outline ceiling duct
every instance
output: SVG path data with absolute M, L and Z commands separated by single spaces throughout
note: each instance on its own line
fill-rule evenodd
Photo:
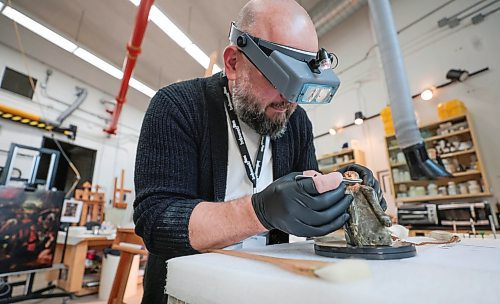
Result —
M 368 2 L 365 0 L 320 0 L 310 11 L 310 16 L 317 30 L 318 38 L 329 32 L 334 27 L 346 19 Z

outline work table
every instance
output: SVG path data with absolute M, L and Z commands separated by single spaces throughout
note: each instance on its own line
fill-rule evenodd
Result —
M 500 239 L 464 239 L 459 243 L 448 245 L 429 245 L 417 247 L 417 257 L 399 260 L 367 261 L 372 273 L 371 278 L 351 283 L 333 283 L 319 279 L 301 276 L 287 271 L 270 264 L 213 253 L 195 255 L 176 258 L 168 261 L 167 293 L 177 299 L 190 304 L 207 303 L 313 303 L 398 303 L 500 303 Z M 312 241 L 269 246 L 243 250 L 252 253 L 278 257 L 337 262 L 342 260 L 328 258 L 315 255 Z

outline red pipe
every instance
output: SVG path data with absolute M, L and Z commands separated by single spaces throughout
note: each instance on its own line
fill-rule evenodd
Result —
M 130 41 L 127 45 L 127 55 L 124 66 L 123 76 L 119 92 L 116 98 L 116 103 L 115 107 L 112 111 L 112 116 L 111 121 L 107 127 L 104 132 L 115 135 L 116 133 L 118 121 L 123 107 L 126 101 L 126 96 L 129 85 L 129 81 L 136 63 L 137 58 L 141 51 L 141 45 L 148 22 L 148 18 L 151 7 L 155 0 L 141 0 L 136 17 L 134 30 Z

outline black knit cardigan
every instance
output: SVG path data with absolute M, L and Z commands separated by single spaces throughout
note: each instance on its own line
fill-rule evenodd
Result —
M 144 118 L 137 149 L 135 169 L 135 184 L 136 198 L 134 204 L 134 218 L 136 233 L 142 237 L 151 255 L 148 267 L 155 267 L 166 268 L 162 263 L 168 258 L 199 253 L 190 246 L 188 231 L 189 218 L 196 205 L 202 201 L 223 202 L 225 197 L 228 156 L 228 138 L 226 112 L 224 108 L 225 96 L 222 88 L 228 80 L 219 72 L 211 77 L 195 79 L 170 85 L 159 90 L 152 99 Z M 280 139 L 272 140 L 273 178 L 276 179 L 293 171 L 318 170 L 313 143 L 312 125 L 303 108 L 298 107 L 290 119 L 285 133 Z M 273 230 L 270 243 L 284 242 L 288 241 L 288 235 Z

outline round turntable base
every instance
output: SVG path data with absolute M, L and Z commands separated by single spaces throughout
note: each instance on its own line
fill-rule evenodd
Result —
M 406 242 L 396 242 L 389 246 L 378 246 L 356 247 L 348 245 L 345 241 L 324 241 L 316 240 L 314 246 L 315 254 L 322 256 L 334 258 L 356 258 L 372 260 L 384 260 L 408 258 L 416 256 L 416 250 L 414 244 Z

